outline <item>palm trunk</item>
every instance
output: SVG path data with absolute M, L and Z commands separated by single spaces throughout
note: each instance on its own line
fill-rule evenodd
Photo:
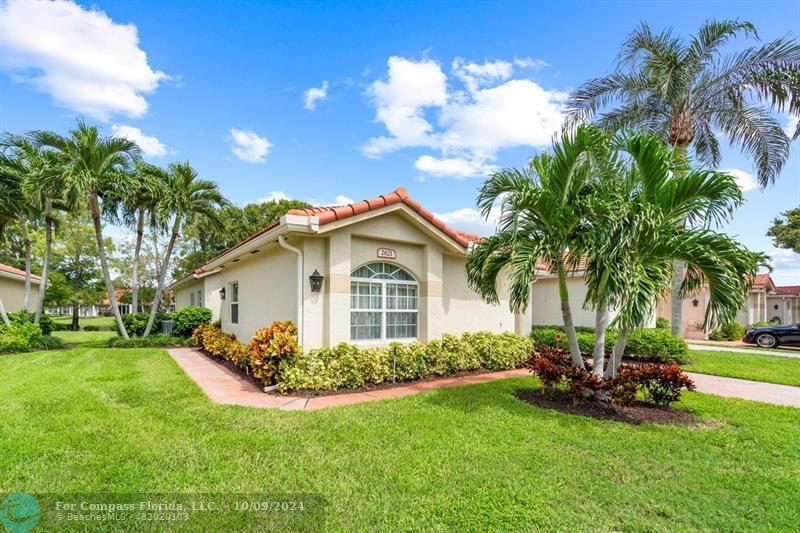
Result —
M 586 369 L 579 348 L 574 322 L 572 316 L 566 279 L 566 275 L 562 263 L 558 263 L 557 268 L 558 281 L 562 315 L 569 346 L 570 354 L 575 365 L 582 369 Z
M 10 325 L 10 320 L 7 313 L 1 297 L 0 298 L 0 316 L 2 320 L 5 325 Z
M 52 227 L 53 223 L 51 211 L 52 211 L 52 203 L 49 198 L 45 200 L 45 244 L 43 260 L 43 265 L 38 293 L 38 299 L 36 307 L 36 311 L 34 320 L 38 324 L 42 315 L 46 288 L 47 288 L 52 241 Z
M 140 254 L 143 238 L 145 213 L 143 209 L 139 212 L 137 224 L 137 232 L 135 248 L 132 268 L 131 285 L 131 297 L 133 314 L 138 312 L 138 299 L 139 283 L 138 276 L 139 270 Z
M 605 339 L 609 321 L 609 313 L 606 304 L 599 304 L 596 310 L 595 341 L 593 353 L 593 374 L 600 378 L 604 376 L 605 356 Z
M 681 297 L 681 289 L 685 276 L 685 262 L 677 260 L 673 262 L 673 276 L 671 286 L 671 321 L 670 325 L 671 333 L 676 336 L 682 336 L 683 328 L 683 324 L 682 320 L 683 316 L 683 301 Z M 682 155 L 686 156 L 687 147 L 682 145 L 673 145 L 674 149 Z M 683 221 L 681 225 L 686 224 Z
M 154 298 L 147 325 L 143 337 L 147 337 L 150 333 L 155 321 L 156 315 L 161 302 L 161 298 L 172 251 L 175 243 L 177 239 L 181 223 L 181 217 L 179 213 L 175 219 L 172 232 L 164 257 L 163 262 L 159 270 L 158 281 Z
M 24 282 L 23 305 L 23 310 L 30 312 L 30 307 L 31 285 L 32 280 L 31 275 L 31 265 L 32 245 L 29 234 L 27 223 L 23 220 L 20 224 L 24 243 L 25 263 L 24 267 L 25 273 Z
M 622 328 L 619 332 L 609 363 L 605 371 L 604 378 L 609 379 L 614 377 L 619 366 L 629 337 L 631 332 L 630 328 Z
M 107 262 L 106 250 L 104 244 L 102 233 L 102 226 L 97 196 L 93 192 L 89 196 L 89 206 L 91 215 L 94 225 L 100 260 L 109 300 L 120 334 L 125 340 L 129 339 L 125 326 L 122 320 Z

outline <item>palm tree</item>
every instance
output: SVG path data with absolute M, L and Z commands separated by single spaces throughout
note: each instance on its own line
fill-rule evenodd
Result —
M 106 248 L 102 230 L 102 217 L 106 198 L 119 198 L 132 188 L 132 177 L 129 171 L 134 163 L 141 158 L 141 150 L 133 141 L 123 138 L 101 136 L 96 127 L 79 122 L 77 127 L 66 137 L 47 131 L 35 131 L 30 134 L 31 139 L 40 147 L 55 150 L 65 161 L 63 173 L 50 180 L 62 180 L 64 196 L 70 202 L 79 198 L 85 202 L 94 225 L 99 255 L 109 301 L 120 333 L 125 340 L 129 338 L 121 317 L 109 269 Z M 45 185 L 49 184 L 49 180 L 43 180 Z M 113 207 L 113 202 L 109 202 L 109 207 Z
M 161 204 L 161 216 L 165 219 L 172 216 L 172 230 L 159 271 L 155 296 L 146 328 L 143 336 L 148 336 L 153 326 L 160 304 L 170 260 L 175 244 L 184 224 L 204 220 L 215 228 L 221 228 L 223 224 L 218 214 L 218 209 L 225 206 L 227 202 L 223 195 L 219 192 L 217 184 L 211 181 L 198 179 L 198 175 L 188 162 L 170 164 L 168 172 L 155 168 L 150 169 L 151 174 L 162 181 L 166 194 Z
M 569 300 L 567 277 L 575 268 L 582 255 L 582 234 L 589 230 L 585 225 L 586 215 L 596 208 L 597 197 L 590 194 L 603 161 L 602 155 L 607 153 L 607 137 L 596 127 L 582 125 L 573 133 L 563 133 L 560 139 L 553 142 L 553 153 L 535 156 L 526 169 L 506 169 L 493 173 L 480 189 L 477 202 L 480 211 L 486 218 L 497 202 L 501 203 L 502 211 L 496 234 L 476 245 L 467 261 L 466 269 L 469 285 L 486 300 L 495 304 L 499 301 L 496 289 L 498 275 L 506 271 L 510 281 L 510 304 L 513 312 L 522 312 L 527 308 L 531 287 L 536 271 L 543 265 L 555 271 L 558 281 L 562 315 L 574 365 L 584 368 L 579 348 Z
M 38 148 L 29 138 L 17 135 L 7 134 L 3 140 L 3 146 L 11 148 L 16 154 L 19 160 L 25 162 L 21 186 L 22 195 L 33 207 L 36 213 L 43 217 L 45 232 L 45 244 L 43 257 L 41 279 L 38 290 L 38 294 L 34 322 L 39 323 L 43 310 L 45 292 L 47 288 L 54 227 L 54 210 L 68 209 L 62 197 L 63 189 L 63 182 L 59 179 L 63 171 L 64 162 L 58 154 L 52 151 L 44 151 Z
M 738 35 L 757 38 L 756 28 L 749 22 L 724 20 L 707 22 L 687 41 L 675 37 L 670 29 L 655 35 L 645 23 L 636 28 L 623 44 L 617 68 L 612 74 L 588 81 L 572 95 L 567 105 L 567 121 L 573 124 L 592 118 L 605 108 L 612 108 L 599 115 L 597 121 L 602 126 L 613 131 L 625 128 L 638 128 L 655 133 L 684 155 L 690 147 L 699 161 L 715 167 L 721 162 L 717 131 L 755 160 L 760 184 L 764 187 L 775 180 L 788 157 L 790 141 L 771 111 L 800 114 L 800 43 L 791 39 L 781 38 L 722 57 L 720 48 Z M 679 295 L 684 276 L 684 266 L 679 262 L 675 265 L 672 289 L 672 332 L 679 335 L 682 319 L 682 305 Z M 800 124 L 793 137 L 800 136 Z
M 688 266 L 688 275 L 682 280 L 681 297 L 689 295 L 703 284 L 707 284 L 709 297 L 706 320 L 708 326 L 732 320 L 745 303 L 751 281 L 758 268 L 761 256 L 749 251 L 733 239 L 708 228 L 726 221 L 743 200 L 741 191 L 732 176 L 721 172 L 689 169 L 686 158 L 666 148 L 655 135 L 638 133 L 616 135 L 613 142 L 619 164 L 616 172 L 605 175 L 603 194 L 614 198 L 613 217 L 608 217 L 593 235 L 595 246 L 591 248 L 586 271 L 587 304 L 618 308 L 618 314 L 613 323 L 620 329 L 611 360 L 604 370 L 604 349 L 594 353 L 594 374 L 613 378 L 632 329 L 642 326 L 654 314 L 656 301 L 667 289 L 672 273 L 674 259 L 683 260 Z M 598 329 L 596 339 L 602 337 Z
M 0 173 L 4 182 L 8 188 L 8 205 L 10 220 L 18 227 L 22 238 L 24 250 L 24 270 L 23 309 L 30 312 L 31 304 L 32 266 L 32 242 L 30 234 L 30 225 L 40 216 L 36 205 L 24 192 L 24 183 L 41 168 L 41 158 L 36 150 L 31 146 L 13 146 L 6 143 L 8 135 L 0 145 L 4 152 L 0 161 Z

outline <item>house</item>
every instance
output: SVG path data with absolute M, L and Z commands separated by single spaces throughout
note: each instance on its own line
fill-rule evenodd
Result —
M 792 286 L 780 287 L 776 286 L 770 275 L 767 273 L 755 275 L 752 286 L 745 305 L 737 314 L 735 321 L 745 328 L 752 324 L 759 322 L 774 322 L 782 324 L 794 323 L 800 321 L 800 286 Z M 707 288 L 703 287 L 695 294 L 683 300 L 683 314 L 682 337 L 689 339 L 706 339 L 710 331 L 703 327 L 705 312 L 708 302 L 708 293 Z M 669 295 L 659 302 L 656 315 L 670 320 L 671 314 Z
M 0 263 L 0 298 L 7 312 L 14 312 L 23 309 L 25 272 L 22 270 Z M 31 275 L 30 309 L 34 310 L 38 299 L 38 288 L 41 278 L 35 275 Z
M 390 193 L 350 205 L 292 210 L 275 223 L 229 249 L 168 287 L 175 293 L 176 308 L 199 304 L 212 310 L 214 319 L 221 321 L 222 328 L 246 342 L 254 332 L 276 320 L 294 320 L 298 325 L 301 344 L 307 348 L 334 345 L 343 341 L 365 344 L 383 344 L 397 340 L 432 340 L 446 333 L 456 334 L 475 330 L 510 331 L 527 335 L 531 326 L 530 314 L 516 316 L 509 309 L 507 289 L 501 282 L 499 305 L 488 304 L 469 288 L 465 275 L 465 263 L 470 247 L 480 237 L 455 230 L 443 223 L 400 188 Z

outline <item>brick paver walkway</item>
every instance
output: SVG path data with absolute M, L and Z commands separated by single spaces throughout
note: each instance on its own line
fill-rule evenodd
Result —
M 439 388 L 447 388 L 530 375 L 528 369 L 522 369 L 434 380 L 401 385 L 394 387 L 366 392 L 345 393 L 311 398 L 266 394 L 256 386 L 192 348 L 167 349 L 171 356 L 186 373 L 214 403 L 263 408 L 275 408 L 285 410 L 314 410 L 330 407 L 405 396 Z M 693 373 L 687 373 L 695 382 L 698 392 L 796 407 L 800 407 L 800 387 L 773 384 Z
M 405 396 L 439 388 L 446 388 L 492 381 L 530 375 L 527 369 L 522 369 L 442 379 L 399 385 L 394 387 L 366 392 L 356 392 L 308 398 L 267 394 L 229 369 L 215 362 L 192 348 L 177 348 L 167 350 L 171 356 L 186 373 L 206 394 L 215 403 L 288 410 L 314 410 L 330 407 Z

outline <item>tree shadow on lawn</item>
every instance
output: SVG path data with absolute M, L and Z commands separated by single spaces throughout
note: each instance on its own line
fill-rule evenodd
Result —
M 663 408 L 641 402 L 631 408 L 617 411 L 596 404 L 586 403 L 575 405 L 566 397 L 559 395 L 549 398 L 541 394 L 542 388 L 534 377 L 523 377 L 481 384 L 468 385 L 454 388 L 434 390 L 424 396 L 424 402 L 434 406 L 444 407 L 468 414 L 474 414 L 482 410 L 499 408 L 518 416 L 546 417 L 564 424 L 574 423 L 576 419 L 590 422 L 619 422 L 630 425 L 674 425 L 688 427 L 719 427 L 717 422 L 705 422 L 697 418 L 694 411 L 683 406 L 679 407 Z

